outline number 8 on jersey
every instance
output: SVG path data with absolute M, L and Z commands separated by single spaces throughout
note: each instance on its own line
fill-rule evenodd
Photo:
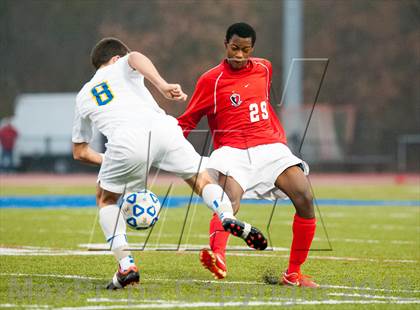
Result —
M 112 101 L 114 97 L 107 83 L 106 82 L 102 82 L 91 89 L 91 92 L 94 97 L 94 98 L 99 106 L 105 105 Z

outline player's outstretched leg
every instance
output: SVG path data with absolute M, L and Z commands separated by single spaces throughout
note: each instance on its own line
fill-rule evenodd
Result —
M 225 218 L 222 222 L 224 229 L 231 234 L 244 240 L 248 246 L 257 250 L 265 250 L 268 244 L 267 240 L 260 230 L 252 226 L 248 223 L 244 222 L 234 218 Z

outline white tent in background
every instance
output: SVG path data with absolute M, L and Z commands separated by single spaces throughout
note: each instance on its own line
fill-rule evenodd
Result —
M 12 121 L 19 134 L 15 150 L 15 156 L 18 161 L 24 156 L 41 156 L 45 155 L 52 156 L 71 156 L 72 152 L 72 144 L 71 139 L 76 93 L 29 93 L 20 95 L 16 99 L 16 103 L 15 114 Z M 101 135 L 95 130 L 94 139 L 91 144 L 96 150 L 101 150 L 102 146 Z

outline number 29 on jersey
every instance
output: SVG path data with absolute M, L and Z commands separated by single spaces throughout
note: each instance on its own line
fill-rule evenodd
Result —
M 259 106 L 257 103 L 251 103 L 249 106 L 250 115 L 250 119 L 251 123 L 260 121 L 260 119 L 261 119 L 265 120 L 269 118 L 269 115 L 267 109 L 267 103 L 264 101 L 262 101 Z
M 107 82 L 103 82 L 91 88 L 91 95 L 92 93 L 94 99 L 98 105 L 99 106 L 105 105 L 112 101 L 114 97 L 113 93 L 111 91 Z

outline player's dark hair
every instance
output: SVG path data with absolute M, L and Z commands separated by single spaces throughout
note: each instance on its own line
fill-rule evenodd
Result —
M 129 49 L 122 41 L 112 37 L 108 37 L 100 40 L 94 47 L 91 52 L 91 61 L 93 66 L 97 69 L 102 65 L 108 62 L 112 57 L 117 56 L 124 56 L 131 51 Z
M 242 38 L 249 38 L 249 36 L 252 40 L 252 46 L 254 46 L 256 39 L 256 33 L 252 26 L 248 24 L 243 22 L 239 22 L 239 23 L 232 24 L 227 30 L 226 35 L 226 42 L 230 42 L 229 41 L 235 33 L 236 35 Z

